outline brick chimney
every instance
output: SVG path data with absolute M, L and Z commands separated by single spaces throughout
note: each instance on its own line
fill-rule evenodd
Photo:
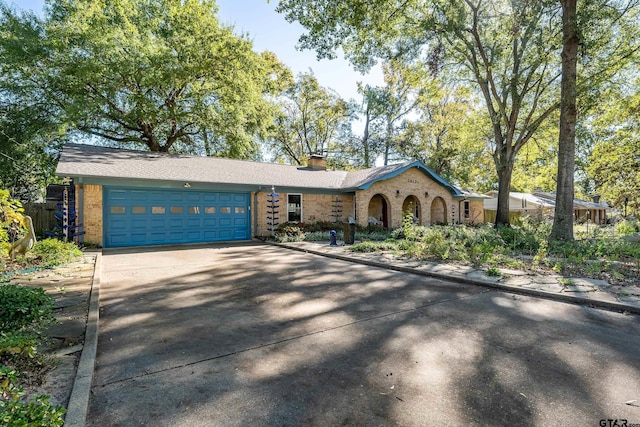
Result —
M 308 161 L 308 166 L 310 169 L 319 170 L 326 170 L 327 168 L 327 162 L 323 155 L 313 154 L 315 155 L 311 155 Z

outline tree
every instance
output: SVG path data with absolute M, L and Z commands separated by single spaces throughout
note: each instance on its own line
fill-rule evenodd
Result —
M 593 191 L 613 206 L 620 208 L 624 211 L 625 201 L 629 212 L 638 212 L 640 208 L 640 145 L 640 135 L 637 131 L 640 126 L 640 79 L 630 89 L 636 93 L 625 96 L 617 92 L 610 95 L 608 102 L 601 104 L 601 114 L 589 123 L 595 142 L 593 149 L 588 158 L 586 171 L 593 182 Z
M 362 137 L 358 142 L 362 150 L 362 164 L 366 169 L 374 166 L 376 158 L 380 151 L 380 142 L 379 129 L 377 129 L 377 125 L 382 114 L 382 101 L 383 95 L 382 90 L 378 87 L 368 85 L 362 86 L 359 82 L 358 87 L 358 92 L 363 96 L 362 105 L 358 111 L 364 118 L 364 124 Z
M 286 14 L 287 19 L 298 21 L 310 31 L 299 39 L 302 47 L 316 49 L 319 57 L 331 57 L 338 46 L 343 48 L 347 56 L 356 66 L 365 69 L 372 65 L 375 59 L 401 55 L 414 58 L 421 57 L 435 69 L 448 71 L 473 80 L 482 95 L 492 127 L 492 151 L 499 184 L 497 224 L 508 224 L 508 202 L 513 166 L 519 151 L 531 138 L 537 129 L 561 104 L 553 94 L 561 72 L 554 61 L 560 42 L 555 31 L 557 17 L 549 1 L 525 0 L 517 2 L 501 1 L 485 2 L 481 0 L 439 1 L 408 0 L 401 2 L 375 2 L 315 0 L 282 0 L 277 9 Z
M 448 180 L 455 180 L 455 171 L 462 148 L 461 135 L 463 128 L 469 126 L 468 117 L 473 108 L 463 88 L 452 89 L 441 86 L 438 91 L 433 91 L 432 95 L 417 107 L 415 112 L 417 117 L 407 123 L 406 130 L 400 138 L 399 150 L 408 157 L 418 159 L 439 175 Z M 467 151 L 464 156 L 471 156 L 471 152 Z
M 37 64 L 34 60 L 45 52 L 36 18 L 31 14 L 15 14 L 0 2 L 0 93 L 0 180 L 13 196 L 22 201 L 31 201 L 43 198 L 45 185 L 56 180 L 54 175 L 57 153 L 56 149 L 65 138 L 65 124 L 60 122 L 55 105 L 47 101 L 45 90 L 39 83 L 36 77 Z
M 334 91 L 320 86 L 313 72 L 298 74 L 295 84 L 285 91 L 279 102 L 280 108 L 282 113 L 276 118 L 268 139 L 272 150 L 278 160 L 285 160 L 290 164 L 305 165 L 310 156 L 316 154 L 327 156 L 333 152 L 339 141 L 339 137 L 350 120 L 350 110 L 347 103 Z
M 553 224 L 550 236 L 551 240 L 573 240 L 573 211 L 576 146 L 576 127 L 578 111 L 578 93 L 583 92 L 587 107 L 600 101 L 593 96 L 608 85 L 604 84 L 627 65 L 640 49 L 638 25 L 638 0 L 609 1 L 605 0 L 588 2 L 579 10 L 576 0 L 560 0 L 562 11 L 562 73 L 558 155 L 558 167 L 555 211 Z M 582 45 L 584 61 L 583 74 L 583 88 L 579 87 L 577 78 L 578 70 L 578 50 Z
M 247 38 L 235 36 L 231 28 L 220 25 L 216 16 L 217 6 L 213 0 L 50 0 L 46 19 L 41 22 L 32 16 L 22 23 L 39 34 L 41 49 L 29 58 L 31 67 L 16 71 L 16 77 L 34 80 L 42 93 L 60 115 L 60 121 L 83 133 L 124 146 L 143 147 L 153 151 L 184 151 L 244 158 L 253 156 L 256 151 L 255 136 L 263 133 L 276 110 L 268 98 L 279 92 L 282 79 L 288 72 L 271 53 L 256 54 Z
M 377 90 L 377 107 L 380 113 L 378 117 L 383 128 L 382 141 L 382 148 L 383 164 L 388 165 L 392 155 L 398 152 L 398 139 L 401 129 L 407 125 L 407 117 L 420 105 L 427 99 L 432 87 L 427 71 L 422 63 L 408 64 L 393 58 L 386 61 L 382 66 L 385 85 Z

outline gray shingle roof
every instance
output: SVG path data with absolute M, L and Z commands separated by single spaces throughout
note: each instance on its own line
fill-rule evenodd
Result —
M 428 171 L 426 167 L 418 162 L 410 162 L 355 171 L 314 170 L 304 167 L 220 158 L 117 149 L 83 144 L 65 144 L 55 173 L 60 176 L 101 178 L 176 181 L 239 185 L 271 186 L 310 189 L 351 191 L 386 177 L 393 176 L 414 163 Z M 454 188 L 437 175 L 433 179 L 439 180 L 447 187 Z

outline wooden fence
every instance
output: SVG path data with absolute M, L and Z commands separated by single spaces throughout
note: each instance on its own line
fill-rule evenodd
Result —
M 27 203 L 23 205 L 25 211 L 24 213 L 32 218 L 35 233 L 39 237 L 43 237 L 45 232 L 53 229 L 56 223 L 55 214 L 56 202 L 48 202 L 46 203 Z

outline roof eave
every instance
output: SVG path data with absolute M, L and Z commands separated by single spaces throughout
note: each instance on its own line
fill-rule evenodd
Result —
M 357 187 L 358 190 L 367 190 L 375 183 L 393 178 L 403 173 L 407 170 L 413 167 L 416 167 L 421 170 L 432 179 L 446 188 L 454 196 L 462 196 L 463 194 L 461 191 L 441 177 L 421 162 L 416 160 L 408 164 L 403 167 L 382 176 L 366 182 Z

